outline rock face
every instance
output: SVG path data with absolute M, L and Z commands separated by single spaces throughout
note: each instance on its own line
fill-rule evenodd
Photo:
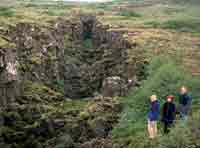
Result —
M 19 77 L 19 73 L 17 68 L 18 64 L 16 52 L 16 49 L 10 47 L 10 49 L 2 47 L 0 47 L 0 85 L 0 93 L 1 97 L 0 102 L 0 106 L 6 106 L 14 102 L 17 96 L 19 96 L 20 87 L 19 86 L 19 82 L 20 78 Z
M 11 71 L 20 71 L 22 81 L 32 80 L 33 81 L 41 81 L 46 83 L 57 82 L 63 82 L 65 87 L 65 96 L 72 98 L 79 98 L 92 96 L 94 92 L 99 92 L 102 86 L 103 81 L 108 77 L 118 76 L 125 81 L 128 79 L 126 75 L 127 69 L 127 62 L 128 58 L 127 49 L 132 48 L 131 44 L 123 38 L 121 34 L 109 30 L 109 26 L 106 26 L 97 21 L 96 17 L 91 15 L 85 15 L 69 20 L 60 19 L 50 27 L 42 27 L 35 24 L 30 24 L 22 23 L 18 24 L 14 27 L 10 27 L 7 34 L 12 42 L 16 44 L 16 56 L 19 61 L 13 61 L 6 63 Z M 18 69 L 15 68 L 18 63 Z
M 130 77 L 127 73 L 131 70 L 128 67 L 130 66 L 128 53 L 128 49 L 133 47 L 130 43 L 124 39 L 120 33 L 110 31 L 108 26 L 102 25 L 93 15 L 82 15 L 67 21 L 62 18 L 57 20 L 49 26 L 40 26 L 36 24 L 24 23 L 20 23 L 15 26 L 11 26 L 6 30 L 0 31 L 0 133 L 0 147 L 15 147 L 26 148 L 32 146 L 33 148 L 50 147 L 59 147 L 59 143 L 66 147 L 74 148 L 95 147 L 99 144 L 109 148 L 112 144 L 109 140 L 105 140 L 116 123 L 118 119 L 117 115 L 122 109 L 121 105 L 115 96 L 126 95 Z M 85 97 L 92 97 L 95 92 L 102 92 L 105 97 L 94 99 L 89 103 L 85 110 L 74 110 L 66 111 L 67 108 L 62 109 L 67 97 L 74 99 L 79 99 Z
M 65 82 L 65 90 L 66 96 L 73 98 L 78 98 L 83 97 L 92 96 L 95 91 L 99 91 L 102 85 L 104 79 L 110 76 L 118 76 L 122 79 L 127 79 L 124 74 L 126 71 L 126 62 L 128 58 L 127 51 L 128 48 L 131 48 L 131 45 L 127 41 L 123 39 L 121 35 L 114 32 L 108 31 L 108 26 L 104 26 L 98 22 L 94 16 L 81 16 L 79 20 L 75 23 L 71 24 L 71 27 L 66 26 L 66 30 L 71 29 L 70 31 L 72 35 L 70 36 L 75 44 L 72 45 L 73 50 L 74 51 L 70 50 L 66 53 L 71 53 L 75 58 L 71 61 L 67 61 L 67 65 L 65 65 L 65 74 L 64 78 Z
M 126 94 L 128 87 L 128 86 L 124 80 L 119 77 L 110 77 L 106 78 L 103 82 L 102 89 L 102 95 L 106 97 L 110 97 L 123 96 Z

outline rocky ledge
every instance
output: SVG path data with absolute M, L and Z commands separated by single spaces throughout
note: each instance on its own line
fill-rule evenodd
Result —
M 122 109 L 120 102 L 116 97 L 126 95 L 130 87 L 135 85 L 137 78 L 137 66 L 127 52 L 135 47 L 125 39 L 121 33 L 110 31 L 109 26 L 103 25 L 92 15 L 81 15 L 70 19 L 59 18 L 49 26 L 40 26 L 36 24 L 22 23 L 0 30 L 0 92 L 1 96 L 0 103 L 0 147 L 9 148 L 58 148 L 62 147 L 69 148 L 97 148 L 101 145 L 110 148 L 113 144 L 110 136 L 110 132 L 118 119 L 118 114 Z M 94 98 L 86 101 L 80 98 Z M 77 104 L 73 102 L 80 102 Z

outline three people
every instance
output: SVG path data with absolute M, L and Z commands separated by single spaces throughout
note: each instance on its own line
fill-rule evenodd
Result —
M 175 97 L 171 95 L 169 96 L 167 96 L 166 101 L 163 106 L 162 111 L 162 118 L 161 118 L 164 125 L 164 132 L 165 134 L 169 133 L 170 129 L 170 128 L 174 122 L 175 118 L 175 115 L 178 109 L 178 111 L 182 120 L 186 120 L 191 106 L 192 98 L 186 87 L 182 86 L 184 87 L 181 87 L 180 92 L 178 95 L 179 99 L 179 104 L 177 109 L 176 106 L 174 102 Z M 150 104 L 150 109 L 148 113 L 148 131 L 149 137 L 150 139 L 154 139 L 157 135 L 157 121 L 159 120 L 160 108 L 160 104 L 158 100 L 156 95 L 152 95 L 150 98 L 151 103 Z

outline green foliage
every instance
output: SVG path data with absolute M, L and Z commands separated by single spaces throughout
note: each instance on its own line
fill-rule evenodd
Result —
M 200 21 L 198 20 L 169 20 L 167 21 L 163 23 L 162 23 L 161 27 L 165 29 L 171 29 L 187 32 L 200 32 Z
M 91 49 L 93 47 L 92 40 L 90 39 L 86 39 L 84 42 L 84 46 L 83 44 L 84 48 Z
M 126 98 L 125 103 L 126 106 L 124 112 L 122 113 L 122 117 L 120 122 L 118 126 L 114 129 L 113 134 L 116 137 L 137 137 L 137 139 L 132 138 L 131 143 L 138 144 L 134 147 L 145 147 L 149 144 L 146 143 L 146 145 L 142 142 L 146 140 L 148 142 L 146 134 L 145 136 L 146 130 L 146 115 L 148 111 L 149 102 L 149 98 L 152 94 L 156 94 L 161 102 L 163 102 L 165 97 L 170 94 L 175 95 L 178 91 L 180 87 L 184 85 L 188 87 L 191 91 L 193 95 L 194 102 L 200 102 L 200 92 L 198 91 L 200 88 L 200 80 L 193 78 L 188 74 L 181 68 L 170 58 L 162 56 L 154 58 L 150 63 L 148 70 L 149 75 L 147 79 L 143 81 L 141 86 L 134 91 L 132 91 L 130 95 Z
M 184 12 L 186 10 L 182 8 L 170 7 L 169 7 L 163 10 L 165 14 L 170 15 L 171 15 Z
M 41 102 L 52 101 L 59 100 L 63 98 L 63 94 L 62 94 L 59 92 L 57 92 L 47 86 L 42 83 L 38 82 L 26 81 L 25 83 L 24 81 L 23 88 L 23 96 L 25 103 L 26 101 Z
M 188 4 L 193 5 L 200 4 L 200 1 L 198 0 L 168 0 L 168 1 L 173 3 L 176 4 Z
M 128 17 L 141 17 L 141 14 L 138 13 L 134 11 L 123 10 L 125 11 L 121 11 L 118 15 L 126 17 L 130 18 Z
M 70 101 L 64 101 L 62 105 L 63 110 L 83 110 L 86 106 L 88 103 L 88 101 L 84 100 L 72 100 Z
M 15 15 L 15 11 L 11 8 L 4 7 L 0 7 L 0 16 L 11 17 Z
M 145 22 L 144 25 L 149 26 L 155 28 L 157 28 L 161 26 L 161 23 L 157 21 L 147 21 L 149 22 Z
M 58 144 L 54 147 L 56 148 L 60 148 L 73 147 L 73 140 L 70 135 L 66 135 L 68 134 L 60 136 L 56 142 Z
M 187 20 L 179 20 L 173 19 L 175 20 L 168 20 L 164 22 L 154 21 L 149 21 L 144 23 L 144 25 L 149 26 L 147 27 L 160 28 L 167 29 L 171 29 L 183 32 L 200 33 L 200 21 L 198 20 L 193 20 L 195 19 L 190 20 L 186 19 Z
M 64 93 L 64 81 L 60 81 L 62 80 L 58 81 L 55 81 L 53 84 L 53 88 L 57 91 L 62 93 L 63 95 Z
M 171 131 L 169 135 L 167 136 L 162 137 L 159 141 L 159 148 L 187 148 L 196 146 L 196 147 L 200 146 L 200 126 L 199 121 L 200 123 L 200 118 L 199 113 L 194 115 L 188 122 L 184 123 L 178 122 L 176 126 Z M 177 135 L 178 132 L 178 137 Z
M 96 8 L 98 9 L 105 10 L 111 10 L 111 9 L 110 5 L 103 3 L 101 4 L 96 4 Z

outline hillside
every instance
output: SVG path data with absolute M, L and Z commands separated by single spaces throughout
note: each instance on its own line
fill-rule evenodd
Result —
M 116 0 L 105 3 L 84 3 L 56 1 L 24 0 L 6 1 L 0 3 L 0 92 L 1 96 L 0 103 L 0 147 L 5 148 L 147 148 L 199 148 L 200 144 L 199 116 L 200 108 L 200 33 L 200 4 L 198 0 L 166 0 Z M 154 93 L 158 94 L 161 105 L 166 96 L 170 94 L 176 95 L 182 85 L 188 86 L 193 98 L 192 110 L 187 124 L 181 125 L 177 115 L 176 125 L 170 134 L 166 136 L 161 132 L 162 126 L 159 121 L 159 137 L 154 141 L 149 140 L 146 131 L 146 114 L 148 110 L 148 97 Z

